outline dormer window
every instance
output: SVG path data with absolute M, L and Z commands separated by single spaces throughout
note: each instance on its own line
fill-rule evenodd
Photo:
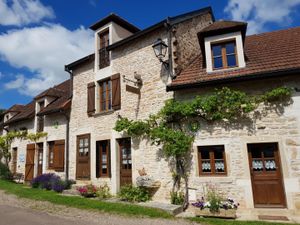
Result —
M 99 69 L 101 69 L 110 66 L 110 59 L 109 50 L 108 52 L 107 48 L 109 45 L 109 31 L 107 28 L 107 30 L 100 33 L 99 36 L 100 43 L 99 54 Z
M 234 41 L 230 41 L 226 42 L 213 44 L 211 46 L 212 56 L 212 60 L 213 68 L 214 70 L 231 68 L 234 67 L 238 66 L 237 55 L 236 46 L 236 42 Z

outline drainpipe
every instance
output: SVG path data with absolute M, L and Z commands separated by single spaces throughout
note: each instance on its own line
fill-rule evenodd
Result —
M 70 179 L 69 178 L 69 131 L 70 117 L 66 111 L 63 110 L 61 111 L 62 113 L 65 117 L 67 121 L 66 128 L 66 180 Z
M 172 25 L 169 17 L 168 16 L 166 23 L 164 25 L 167 30 L 168 46 L 168 70 L 169 74 L 171 77 L 171 79 L 174 79 L 176 76 L 173 71 L 173 61 L 172 40 L 172 30 L 173 26 Z
M 70 148 L 69 150 L 70 130 L 70 115 L 68 115 L 68 113 L 63 110 L 62 111 L 62 112 L 65 117 L 67 121 L 66 128 L 66 180 L 70 179 L 69 178 L 69 154 Z M 72 99 L 73 94 L 73 74 L 71 70 L 66 66 L 65 67 L 65 71 L 69 73 L 70 77 L 70 83 L 69 98 Z

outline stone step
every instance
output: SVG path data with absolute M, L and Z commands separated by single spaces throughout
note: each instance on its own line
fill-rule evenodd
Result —
M 179 214 L 183 211 L 183 209 L 181 205 L 176 205 L 164 203 L 152 201 L 149 202 L 147 202 L 139 203 L 137 204 L 145 207 L 154 208 L 160 209 L 170 214 L 175 216 Z

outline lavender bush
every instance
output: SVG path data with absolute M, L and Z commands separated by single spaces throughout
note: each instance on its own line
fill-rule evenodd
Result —
M 49 174 L 43 174 L 35 178 L 31 181 L 31 184 L 32 188 L 39 188 L 48 190 L 52 190 L 60 193 L 64 190 L 66 189 L 70 189 L 72 184 L 74 184 L 74 181 L 69 181 L 71 180 L 64 181 L 58 176 L 52 173 L 47 173 Z

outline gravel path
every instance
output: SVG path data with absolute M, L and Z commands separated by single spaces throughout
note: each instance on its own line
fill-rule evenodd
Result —
M 57 205 L 48 202 L 36 201 L 25 199 L 20 199 L 13 195 L 9 195 L 0 190 L 0 225 L 21 225 L 25 224 L 36 225 L 52 225 L 56 224 L 67 225 L 100 225 L 98 224 L 105 225 L 154 225 L 191 225 L 195 224 L 181 219 L 172 220 L 160 219 L 140 218 L 128 217 L 110 214 L 84 210 Z

